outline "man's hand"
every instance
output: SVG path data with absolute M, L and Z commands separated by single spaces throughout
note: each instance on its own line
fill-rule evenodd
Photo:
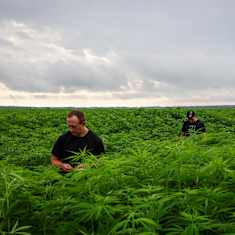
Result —
M 61 170 L 65 172 L 68 172 L 72 170 L 74 168 L 68 163 L 62 163 L 60 167 Z
M 57 157 L 58 156 L 52 155 L 51 158 L 51 163 L 55 166 L 59 168 L 64 172 L 68 172 L 72 170 L 74 168 L 68 163 L 63 163 L 62 160 Z

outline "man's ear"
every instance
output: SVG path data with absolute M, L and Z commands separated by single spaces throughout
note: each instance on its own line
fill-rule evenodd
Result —
M 79 121 L 79 124 L 84 125 L 85 125 L 85 121 Z

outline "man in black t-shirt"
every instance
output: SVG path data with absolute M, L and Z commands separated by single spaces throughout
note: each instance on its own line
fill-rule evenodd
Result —
M 204 123 L 199 120 L 196 116 L 195 112 L 193 111 L 188 111 L 186 117 L 187 115 L 187 117 L 183 124 L 181 132 L 181 136 L 188 136 L 190 135 L 190 131 L 195 131 L 193 132 L 199 133 L 206 132 L 206 129 Z
M 85 126 L 85 116 L 81 111 L 77 110 L 72 110 L 74 111 L 69 112 L 67 116 L 67 123 L 69 130 L 58 138 L 53 147 L 52 152 L 51 161 L 53 165 L 58 167 L 64 172 L 69 172 L 74 168 L 71 162 L 68 158 L 73 155 L 85 149 L 94 155 L 98 155 L 104 152 L 104 146 L 102 140 L 90 130 Z

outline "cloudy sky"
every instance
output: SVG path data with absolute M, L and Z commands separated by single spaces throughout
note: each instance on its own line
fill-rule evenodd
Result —
M 35 106 L 74 106 L 78 107 L 91 106 L 161 106 L 235 104 L 235 0 L 144 0 L 82 0 L 43 0 L 39 1 L 25 0 L 0 0 L 0 105 Z

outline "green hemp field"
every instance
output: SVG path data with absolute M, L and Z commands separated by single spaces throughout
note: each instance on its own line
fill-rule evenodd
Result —
M 66 121 L 66 114 L 71 109 L 33 108 L 0 108 L 0 234 L 43 235 L 132 235 L 136 234 L 143 235 L 230 235 L 235 234 L 235 108 L 200 108 L 194 109 L 199 117 L 206 125 L 207 133 L 198 135 L 193 133 L 188 137 L 179 137 L 180 132 L 187 108 L 93 108 L 82 109 L 85 113 L 88 127 L 103 139 L 106 149 L 106 153 L 97 158 L 86 152 L 77 153 L 75 158 L 79 158 L 88 165 L 86 169 L 65 174 L 61 174 L 50 162 L 51 149 L 56 139 L 67 130 Z

